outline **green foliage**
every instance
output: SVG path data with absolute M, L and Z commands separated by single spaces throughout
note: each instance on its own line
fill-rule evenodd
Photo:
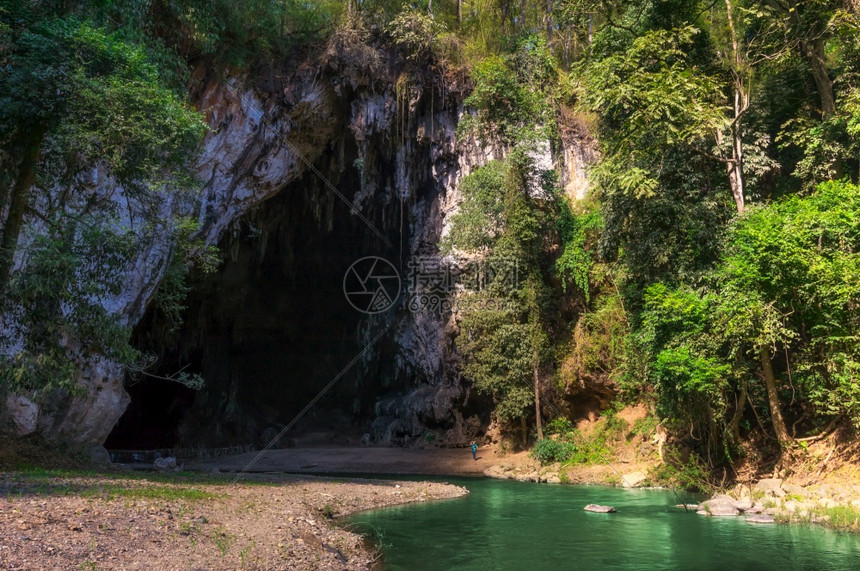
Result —
M 600 116 L 600 134 L 604 155 L 594 172 L 593 177 L 601 193 L 608 195 L 619 193 L 639 198 L 653 197 L 658 191 L 660 166 L 675 147 L 700 143 L 705 136 L 718 131 L 725 122 L 718 83 L 694 64 L 689 51 L 699 31 L 691 26 L 670 31 L 655 30 L 635 39 L 629 48 L 604 58 L 583 61 L 575 70 L 581 86 L 579 91 L 580 105 Z
M 464 200 L 459 210 L 452 218 L 450 232 L 442 239 L 441 250 L 447 254 L 452 253 L 456 244 L 457 249 L 468 251 L 483 251 L 489 249 L 495 242 L 503 230 L 505 205 L 504 198 L 505 166 L 501 161 L 492 161 L 483 167 L 477 169 L 463 180 L 459 188 Z
M 827 521 L 828 526 L 838 530 L 857 531 L 860 527 L 860 509 L 852 505 L 836 506 L 825 508 L 819 508 L 816 510 L 818 517 L 825 517 L 829 518 Z
M 508 421 L 520 418 L 534 402 L 532 383 L 533 357 L 528 325 L 521 323 L 515 312 L 489 309 L 489 303 L 488 308 L 467 312 L 461 323 L 461 335 L 458 339 L 458 346 L 465 357 L 463 372 L 466 377 L 472 380 L 479 391 L 493 395 L 496 404 L 495 413 L 501 420 Z
M 489 56 L 474 66 L 471 75 L 476 87 L 465 101 L 465 105 L 475 110 L 475 114 L 463 118 L 458 126 L 458 134 L 463 135 L 471 134 L 485 141 L 498 141 L 506 145 L 511 145 L 519 141 L 545 140 L 556 136 L 556 125 L 553 104 L 557 82 L 553 58 L 544 41 L 536 37 L 527 37 L 517 42 L 511 53 Z
M 649 473 L 649 478 L 656 484 L 674 488 L 678 488 L 710 495 L 716 490 L 710 479 L 710 471 L 696 456 L 690 455 L 684 460 L 681 454 L 672 447 L 665 447 L 664 452 L 664 462 L 654 467 Z
M 563 355 L 559 371 L 559 380 L 561 387 L 578 386 L 594 382 L 599 384 L 622 383 L 622 375 L 626 367 L 629 330 L 626 313 L 621 298 L 612 287 L 598 294 L 581 314 L 573 327 L 572 336 L 569 346 Z
M 532 457 L 540 461 L 542 465 L 551 464 L 557 462 L 564 463 L 571 459 L 577 451 L 577 447 L 573 442 L 556 440 L 551 438 L 544 438 L 536 443 L 531 449 L 530 454 Z
M 858 321 L 855 305 L 860 296 L 860 259 L 857 252 L 860 247 L 860 188 L 850 184 L 829 182 L 819 186 L 816 192 L 805 198 L 795 196 L 765 208 L 754 209 L 736 223 L 729 232 L 724 260 L 716 274 L 724 295 L 717 315 L 725 335 L 738 340 L 732 348 L 736 353 L 755 352 L 763 347 L 783 347 L 805 396 L 821 415 L 845 415 L 856 425 L 860 425 L 860 393 L 855 380 L 860 360 L 857 341 Z
M 5 174 L 26 178 L 27 169 L 35 174 L 35 186 L 14 191 L 28 203 L 29 211 L 41 221 L 19 242 L 25 264 L 11 277 L 3 309 L 11 319 L 0 340 L 4 350 L 0 381 L 7 390 L 21 391 L 47 401 L 57 388 L 75 392 L 81 364 L 103 358 L 129 366 L 141 357 L 129 344 L 130 329 L 107 309 L 121 290 L 133 251 L 147 229 L 158 232 L 163 220 L 156 218 L 167 192 L 186 192 L 194 188 L 184 165 L 194 156 L 206 127 L 200 115 L 181 98 L 148 59 L 151 50 L 133 41 L 124 30 L 97 26 L 92 20 L 106 17 L 94 8 L 82 5 L 78 14 L 38 10 L 31 2 L 18 1 L 0 15 L 6 25 L 0 27 L 0 57 L 6 73 L 0 74 L 0 157 Z M 41 158 L 33 164 L 16 163 L 15 155 L 28 145 L 41 150 Z M 89 173 L 96 169 L 112 178 L 114 187 L 91 183 Z M 3 230 L 17 223 L 10 208 Z M 120 204 L 129 222 L 120 223 Z M 124 224 L 144 228 L 136 233 Z
M 445 32 L 445 26 L 435 19 L 424 10 L 412 8 L 407 8 L 396 15 L 387 26 L 386 30 L 396 45 L 403 51 L 408 62 L 418 67 L 428 65 L 434 58 L 434 54 L 439 48 L 439 36 Z
M 0 374 L 0 386 L 10 390 L 30 393 L 40 399 L 47 398 L 54 389 L 75 390 L 80 360 L 95 356 L 104 356 L 122 364 L 129 364 L 140 356 L 129 344 L 130 330 L 104 308 L 105 300 L 119 292 L 123 278 L 123 271 L 132 251 L 133 235 L 127 232 L 118 232 L 88 220 L 87 225 L 77 234 L 70 228 L 65 239 L 37 236 L 26 267 L 14 276 L 4 308 L 13 318 L 10 329 L 1 340 L 5 345 L 20 339 L 24 344 L 13 356 L 4 356 Z
M 463 371 L 479 391 L 493 395 L 498 418 L 507 421 L 523 418 L 534 401 L 534 373 L 548 357 L 546 315 L 552 306 L 551 291 L 547 286 L 548 242 L 558 214 L 558 196 L 549 184 L 553 182 L 536 171 L 526 152 L 519 148 L 514 150 L 504 163 L 493 162 L 477 170 L 462 182 L 464 201 L 460 211 L 452 218 L 450 234 L 443 245 L 449 251 L 463 252 L 476 257 L 492 256 L 517 265 L 515 281 L 493 280 L 483 285 L 481 291 L 460 294 L 461 300 L 472 309 L 462 312 L 458 347 L 464 356 Z
M 644 303 L 639 325 L 633 336 L 633 342 L 646 361 L 644 375 L 646 384 L 656 393 L 657 412 L 660 417 L 670 419 L 670 426 L 686 425 L 704 436 L 709 456 L 722 459 L 727 452 L 724 445 L 725 416 L 729 409 L 729 393 L 744 370 L 726 356 L 722 334 L 712 317 L 718 297 L 712 293 L 696 291 L 686 286 L 669 287 L 661 282 L 647 288 L 644 294 Z
M 752 208 L 729 228 L 720 262 L 708 277 L 708 286 L 698 290 L 682 285 L 655 284 L 647 288 L 635 340 L 648 359 L 647 377 L 657 393 L 659 415 L 692 425 L 708 436 L 709 448 L 719 456 L 730 456 L 731 449 L 725 447 L 733 392 L 739 391 L 742 382 L 751 383 L 750 395 L 763 395 L 752 372 L 759 368 L 761 351 L 771 353 L 786 375 L 791 375 L 795 400 L 803 409 L 820 417 L 841 416 L 860 426 L 860 392 L 856 381 L 860 362 L 856 333 L 859 325 L 854 307 L 860 296 L 857 249 L 860 245 L 860 189 L 847 183 L 828 182 L 807 197 L 794 196 L 765 207 Z
M 545 465 L 557 462 L 567 465 L 582 464 L 586 465 L 606 463 L 612 454 L 608 442 L 617 432 L 614 428 L 604 425 L 588 438 L 584 437 L 579 431 L 569 426 L 567 419 L 556 419 L 555 428 L 560 428 L 567 423 L 564 431 L 554 432 L 554 436 L 538 440 L 530 451 L 530 455 Z
M 288 56 L 296 47 L 324 40 L 343 10 L 342 3 L 329 0 L 310 2 L 299 0 L 250 0 L 241 4 L 224 0 L 171 0 L 163 4 L 162 11 L 152 14 L 162 25 L 158 31 L 163 34 L 163 41 L 189 62 L 201 57 L 213 61 L 220 67 L 253 67 L 270 64 Z
M 219 250 L 214 246 L 207 246 L 203 238 L 198 235 L 199 222 L 189 218 L 180 218 L 175 221 L 173 232 L 173 258 L 158 286 L 155 297 L 155 305 L 175 330 L 183 323 L 182 315 L 186 308 L 185 301 L 190 288 L 186 285 L 186 277 L 193 268 L 204 274 L 214 272 L 220 263 Z
M 574 426 L 568 418 L 564 417 L 560 417 L 553 420 L 546 424 L 545 430 L 546 434 L 550 435 L 561 434 L 565 434 L 573 430 Z
M 648 437 L 652 435 L 660 424 L 660 420 L 657 416 L 650 414 L 640 419 L 636 420 L 628 435 L 628 439 L 634 436 Z
M 563 247 L 562 255 L 556 260 L 556 271 L 560 278 L 563 292 L 567 292 L 568 288 L 574 285 L 583 293 L 586 303 L 590 301 L 590 280 L 594 262 L 594 251 L 598 235 L 602 227 L 602 218 L 599 210 L 594 208 L 579 216 L 574 215 L 565 201 L 563 203 L 558 225 Z

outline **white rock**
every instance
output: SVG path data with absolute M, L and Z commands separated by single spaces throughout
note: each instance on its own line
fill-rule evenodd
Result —
M 39 406 L 29 399 L 23 396 L 9 395 L 6 400 L 6 408 L 5 412 L 11 421 L 12 428 L 17 435 L 24 436 L 35 432 L 38 426 Z
M 586 511 L 597 513 L 616 513 L 616 509 L 611 506 L 593 504 L 589 504 L 583 508 Z
M 623 487 L 636 487 L 648 478 L 645 473 L 636 471 L 638 472 L 633 472 L 622 475 L 621 482 Z

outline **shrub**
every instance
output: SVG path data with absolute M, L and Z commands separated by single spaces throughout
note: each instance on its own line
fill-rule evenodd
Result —
M 539 460 L 544 465 L 559 462 L 563 463 L 567 461 L 576 454 L 577 448 L 572 442 L 562 441 L 549 438 L 545 438 L 538 441 L 532 449 L 531 456 Z

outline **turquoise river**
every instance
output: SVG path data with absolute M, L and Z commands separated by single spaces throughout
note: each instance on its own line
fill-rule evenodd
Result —
M 471 493 L 465 498 L 387 508 L 353 515 L 347 523 L 376 541 L 383 548 L 382 569 L 389 571 L 410 570 L 517 570 L 618 569 L 635 570 L 676 569 L 823 570 L 860 569 L 860 536 L 804 525 L 757 525 L 746 523 L 743 518 L 708 518 L 674 507 L 680 500 L 669 490 L 628 490 L 604 487 L 550 485 L 486 479 L 449 479 L 445 480 L 468 488 Z M 582 511 L 587 503 L 608 504 L 617 508 L 617 514 L 599 514 Z M 696 501 L 687 495 L 683 500 Z

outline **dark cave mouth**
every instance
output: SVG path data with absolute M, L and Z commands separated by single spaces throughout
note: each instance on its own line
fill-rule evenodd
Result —
M 147 376 L 126 383 L 132 402 L 104 444 L 110 449 L 157 449 L 178 447 L 265 446 L 337 375 L 339 379 L 278 445 L 356 445 L 370 428 L 376 402 L 403 382 L 394 366 L 397 351 L 390 334 L 377 341 L 370 357 L 341 372 L 390 316 L 371 317 L 356 310 L 344 293 L 344 276 L 354 261 L 377 255 L 400 267 L 399 253 L 410 249 L 401 243 L 399 207 L 388 204 L 375 205 L 377 215 L 372 217 L 393 247 L 385 246 L 346 206 L 305 178 L 298 184 L 292 184 L 248 214 L 220 244 L 225 260 L 214 274 L 190 276 L 188 298 L 181 325 L 176 328 L 154 303 L 135 329 L 132 341 L 143 351 L 159 357 L 150 374 L 169 378 L 179 371 L 203 375 L 206 385 L 197 392 L 175 382 Z

